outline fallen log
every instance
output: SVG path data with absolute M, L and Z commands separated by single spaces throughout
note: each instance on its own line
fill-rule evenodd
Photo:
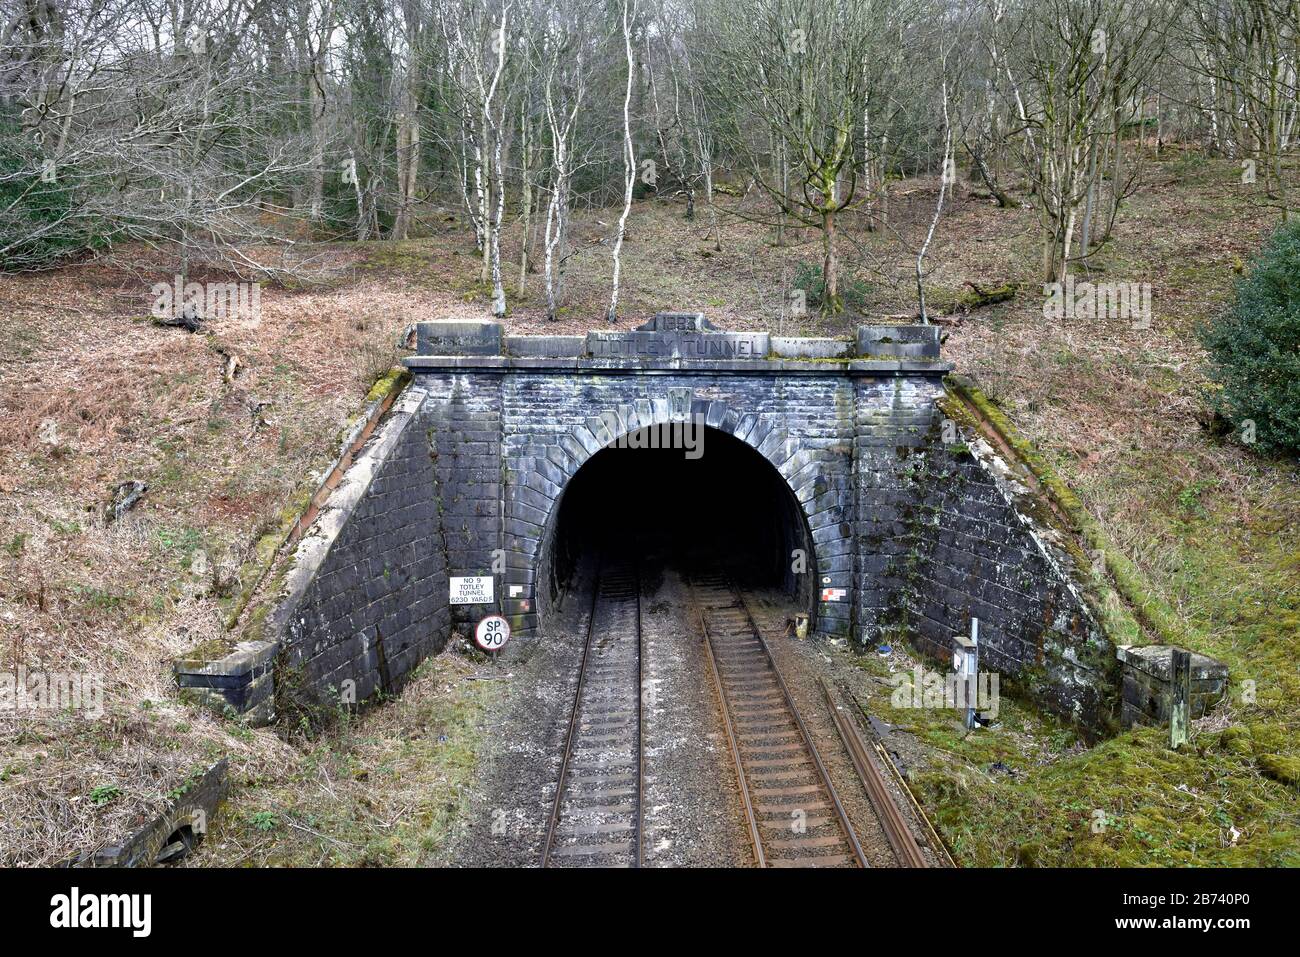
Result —
M 1015 283 L 1008 283 L 987 290 L 970 280 L 962 284 L 969 287 L 971 292 L 963 295 L 958 303 L 964 312 L 968 312 L 1001 302 L 1011 300 L 1018 289 Z

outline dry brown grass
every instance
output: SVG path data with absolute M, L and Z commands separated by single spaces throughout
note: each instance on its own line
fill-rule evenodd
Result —
M 207 751 L 240 751 L 246 733 L 209 720 L 175 701 L 169 664 L 178 654 L 220 633 L 230 574 L 298 482 L 333 453 L 341 426 L 358 407 L 378 367 L 391 365 L 398 334 L 410 321 L 439 314 L 439 306 L 397 278 L 377 277 L 305 293 L 266 290 L 259 327 L 218 321 L 202 336 L 148 323 L 149 286 L 166 274 L 139 274 L 108 262 L 31 277 L 0 277 L 0 375 L 2 379 L 0 464 L 0 661 L 6 669 L 96 675 L 104 682 L 108 722 L 135 729 L 97 760 L 87 754 L 104 732 L 97 722 L 79 730 L 71 717 L 0 718 L 0 803 L 11 826 L 0 831 L 0 861 L 51 862 L 122 837 L 122 826 L 169 791 Z M 108 525 L 101 512 L 115 484 L 132 478 L 147 483 L 149 492 L 122 521 Z M 96 806 L 84 796 L 97 786 L 120 788 L 120 796 Z M 240 355 L 241 371 L 230 384 L 222 378 L 225 355 Z M 265 753 L 276 753 L 276 739 L 261 731 L 250 738 Z M 153 774 L 137 773 L 150 752 L 167 757 Z M 12 828 L 17 821 L 47 822 L 36 830 Z M 271 404 L 257 420 L 249 411 L 264 401 Z M 137 722 L 147 703 L 151 720 Z
M 199 866 L 421 866 L 441 850 L 453 824 L 464 813 L 475 768 L 484 711 L 496 696 L 497 682 L 475 680 L 483 666 L 458 655 L 452 647 L 424 663 L 403 690 L 398 704 L 370 709 L 341 723 L 327 739 L 299 743 L 288 759 L 270 771 L 246 765 L 236 784 L 229 811 L 217 817 L 203 855 L 192 862 Z
M 294 775 L 303 755 L 266 732 L 247 732 L 177 702 L 168 667 L 178 653 L 218 634 L 228 597 L 223 583 L 305 475 L 330 460 L 342 425 L 394 354 L 400 332 L 418 319 L 486 316 L 488 297 L 477 281 L 478 261 L 464 225 L 439 218 L 423 240 L 334 246 L 321 259 L 330 281 L 300 290 L 265 288 L 260 325 L 215 321 L 206 335 L 159 328 L 146 320 L 152 283 L 171 279 L 168 264 L 135 251 L 37 276 L 0 278 L 0 637 L 3 667 L 94 673 L 105 679 L 109 716 L 98 723 L 69 715 L 0 722 L 0 862 L 48 863 L 115 839 L 194 767 L 220 752 L 236 755 L 236 775 Z M 1178 180 L 1172 164 L 1129 208 L 1114 246 L 1100 260 L 1107 277 L 1155 284 L 1156 329 L 1141 333 L 1120 324 L 1045 321 L 1035 286 L 1034 215 L 963 198 L 944 217 L 926 282 L 935 309 L 952 311 L 965 284 L 1031 283 L 1014 301 L 974 313 L 950 334 L 945 353 L 1003 402 L 1019 426 L 1042 446 L 1109 531 L 1188 613 L 1213 622 L 1217 598 L 1203 580 L 1180 576 L 1188 536 L 1224 527 L 1184 522 L 1185 491 L 1207 481 L 1195 504 L 1248 532 L 1296 536 L 1295 471 L 1256 461 L 1201 431 L 1200 355 L 1189 328 L 1227 295 L 1234 263 L 1254 250 L 1271 221 L 1242 198 L 1232 168 L 1202 167 Z M 816 236 L 792 234 L 790 246 L 773 248 L 768 230 L 735 218 L 724 220 L 721 251 L 715 251 L 703 218 L 689 225 L 670 204 L 640 203 L 632 214 L 620 328 L 633 326 L 658 309 L 700 309 L 724 328 L 775 328 L 796 262 L 820 260 Z M 932 182 L 899 183 L 891 232 L 871 234 L 845 222 L 847 271 L 868 284 L 868 314 L 914 311 L 909 241 L 915 241 L 932 207 Z M 514 332 L 574 332 L 603 327 L 609 269 L 607 247 L 595 246 L 572 260 L 569 303 L 559 322 L 544 319 L 540 274 L 510 294 Z M 106 526 L 101 510 L 114 485 L 131 478 L 150 485 L 142 502 L 120 522 Z M 786 334 L 846 335 L 859 318 L 783 320 Z M 581 243 L 603 233 L 601 211 L 579 215 L 575 234 Z M 517 276 L 518 236 L 505 241 L 508 284 Z M 97 806 L 87 795 L 101 785 L 119 787 L 119 796 Z M 240 373 L 228 384 L 221 373 L 228 354 L 240 356 Z

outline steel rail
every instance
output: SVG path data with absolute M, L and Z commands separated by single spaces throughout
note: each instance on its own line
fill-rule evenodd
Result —
M 725 586 L 743 616 L 747 631 L 755 639 L 780 691 L 783 702 L 798 731 L 804 747 L 816 770 L 820 784 L 829 799 L 840 829 L 853 853 L 853 859 L 859 867 L 871 867 L 867 859 L 819 752 L 771 652 L 740 591 L 728 577 L 721 576 Z M 727 730 L 759 866 L 767 866 L 761 835 L 754 812 L 742 760 L 729 713 L 727 695 L 713 647 L 713 638 L 693 583 L 688 579 L 686 584 L 700 619 Z
M 641 564 L 639 551 L 638 558 L 634 565 L 634 577 L 636 592 L 636 599 L 637 681 L 636 691 L 637 709 L 637 723 L 636 742 L 638 773 L 635 828 L 636 832 L 635 867 L 639 868 L 643 866 L 644 785 L 645 781 L 644 716 L 645 687 L 643 666 L 644 658 L 644 650 L 641 605 Z
M 842 707 L 837 704 L 825 679 L 819 677 L 819 683 L 842 741 L 861 780 L 898 862 L 902 867 L 917 868 L 929 868 L 929 863 L 887 787 L 881 772 L 868 752 L 859 730 L 843 713 Z
M 694 589 L 688 585 L 688 593 L 705 639 L 705 646 L 724 725 L 734 763 L 757 866 L 764 869 L 767 865 L 758 824 L 753 807 L 736 737 L 726 694 L 722 684 L 721 676 L 712 645 L 712 638 L 706 620 L 695 596 Z
M 541 867 L 549 867 L 554 850 L 574 753 L 582 726 L 583 702 L 596 632 L 595 627 L 602 589 L 607 576 L 602 559 L 597 561 L 592 583 L 592 597 L 576 688 L 566 734 L 556 792 L 544 835 Z M 638 562 L 634 567 L 632 577 L 635 594 L 636 685 L 634 689 L 636 721 L 635 742 L 637 769 L 633 828 L 635 832 L 633 866 L 640 867 L 643 863 L 644 782 L 645 778 L 642 667 L 643 636 L 640 594 L 640 567 Z
M 748 605 L 739 589 L 727 578 L 728 584 L 735 596 L 756 639 L 770 663 L 786 702 L 805 742 L 834 807 L 838 818 L 846 834 L 860 867 L 871 867 L 867 859 L 819 752 L 814 743 L 801 714 L 786 684 L 779 668 L 749 609 Z
M 598 560 L 592 583 L 592 598 L 577 685 L 567 731 L 555 797 L 545 833 L 541 863 L 543 869 L 548 866 L 561 811 L 566 780 L 581 709 L 582 693 L 586 677 L 587 666 L 593 641 L 595 617 L 601 578 L 601 568 Z
M 922 823 L 930 839 L 930 846 L 941 867 L 958 867 L 948 847 L 936 830 L 922 806 L 886 749 L 878 738 L 873 737 L 872 744 L 880 764 L 886 766 L 901 792 L 906 795 L 914 814 Z M 865 710 L 852 691 L 847 691 L 848 695 L 854 706 L 856 715 L 865 714 Z

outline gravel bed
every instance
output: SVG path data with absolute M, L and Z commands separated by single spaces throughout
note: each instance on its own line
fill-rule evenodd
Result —
M 677 572 L 650 558 L 641 569 L 645 772 L 644 809 L 644 864 L 653 867 L 740 867 L 754 864 L 739 792 L 699 626 L 690 607 L 687 590 Z M 433 863 L 458 866 L 537 866 L 552 804 L 590 609 L 591 569 L 585 571 L 546 633 L 531 643 L 510 646 L 496 670 L 486 669 L 484 680 L 502 681 L 501 706 L 486 734 L 468 813 Z M 823 640 L 794 638 L 790 626 L 796 609 L 781 593 L 750 591 L 744 595 L 812 735 L 871 866 L 897 867 L 894 854 L 834 725 L 817 679 L 824 676 L 835 692 L 844 687 L 863 697 L 873 677 L 857 666 L 845 646 Z M 886 779 L 924 847 L 926 834 L 894 779 Z M 906 741 L 891 739 L 888 726 L 872 725 L 894 755 L 907 761 Z
M 642 571 L 642 606 L 645 775 L 644 812 L 646 866 L 743 866 L 752 863 L 736 783 L 698 625 L 692 621 L 684 587 L 675 572 L 665 572 L 649 560 Z M 472 812 L 460 822 L 433 864 L 460 866 L 537 866 L 545 827 L 550 815 L 590 607 L 589 569 L 565 601 L 563 608 L 545 634 L 527 645 L 511 645 L 501 660 L 502 704 L 485 736 L 471 798 Z

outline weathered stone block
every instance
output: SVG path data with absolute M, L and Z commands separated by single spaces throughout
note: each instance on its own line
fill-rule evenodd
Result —
M 857 354 L 861 356 L 890 356 L 927 359 L 931 358 L 938 359 L 940 352 L 939 327 L 931 325 L 898 325 L 894 326 L 859 326 L 857 332 Z
M 771 354 L 784 358 L 807 359 L 831 359 L 848 358 L 854 353 L 854 342 L 850 340 L 821 338 L 808 338 L 772 336 L 770 340 Z
M 587 333 L 586 348 L 589 355 L 598 358 L 627 358 L 647 360 L 687 360 L 764 359 L 770 351 L 770 337 L 768 333 L 688 332 L 635 332 L 591 332 Z
M 715 329 L 702 313 L 668 312 L 659 312 L 648 322 L 638 327 L 638 331 L 671 332 L 697 332 Z
M 237 643 L 234 652 L 213 660 L 187 659 L 174 663 L 174 674 L 182 697 L 222 712 L 228 707 L 239 713 L 253 713 L 251 724 L 269 723 L 274 716 L 272 696 L 274 685 L 273 665 L 279 644 L 269 641 Z
M 502 355 L 502 327 L 500 323 L 478 321 L 435 321 L 417 323 L 417 351 L 419 355 Z
M 1122 647 L 1117 650 L 1117 657 L 1123 667 L 1121 722 L 1126 727 L 1139 724 L 1166 725 L 1170 720 L 1172 695 L 1172 646 L 1154 645 L 1139 647 Z M 1205 655 L 1192 653 L 1190 711 L 1193 718 L 1204 716 L 1223 699 L 1227 692 L 1229 675 L 1227 665 Z
M 575 357 L 583 355 L 586 349 L 586 336 L 556 336 L 539 335 L 535 336 L 506 336 L 506 353 L 511 356 L 526 357 Z

